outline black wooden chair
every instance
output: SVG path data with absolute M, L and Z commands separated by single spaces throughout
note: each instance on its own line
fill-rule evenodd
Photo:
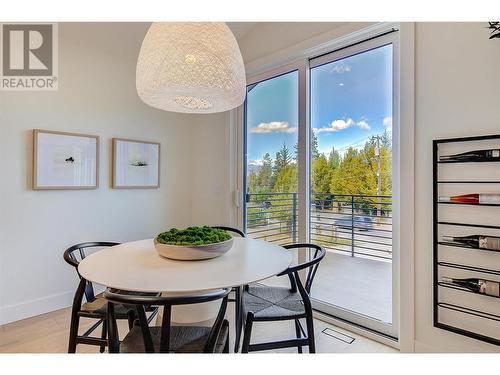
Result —
M 325 251 L 322 247 L 312 244 L 294 244 L 283 246 L 287 249 L 310 249 L 308 261 L 292 266 L 276 276 L 288 276 L 290 283 L 290 288 L 282 287 L 271 287 L 260 284 L 252 284 L 246 287 L 243 292 L 243 311 L 246 316 L 245 327 L 242 348 L 242 353 L 253 351 L 277 349 L 291 347 L 297 347 L 300 354 L 303 346 L 309 346 L 309 353 L 315 353 L 315 344 L 312 308 L 309 296 L 312 284 L 319 264 L 325 255 Z M 254 322 L 284 321 L 287 320 L 295 320 L 296 339 L 254 344 L 250 344 L 252 326 Z M 299 271 L 305 272 L 305 284 L 300 280 Z M 306 322 L 306 332 L 300 322 L 303 317 Z
M 124 294 L 107 289 L 104 295 L 109 302 L 108 309 L 109 333 L 109 353 L 229 353 L 229 326 L 228 321 L 224 319 L 227 306 L 227 300 L 231 288 L 227 288 L 195 296 L 140 296 Z M 171 314 L 172 306 L 210 302 L 222 299 L 218 314 L 212 327 L 186 326 L 171 326 Z M 120 343 L 117 335 L 116 314 L 116 306 L 134 306 L 138 318 L 133 327 Z M 145 311 L 145 306 L 163 306 L 162 326 L 149 326 Z
M 228 302 L 235 302 L 235 340 L 234 353 L 238 352 L 241 336 L 243 320 L 242 311 L 242 302 L 241 298 L 243 286 L 232 287 L 232 292 L 234 292 L 234 299 L 230 298 L 229 297 Z M 245 237 L 245 234 L 239 229 L 231 227 L 225 226 L 214 226 L 214 228 L 225 230 L 229 232 L 234 236 Z
M 96 345 L 100 347 L 100 353 L 104 352 L 105 348 L 108 344 L 107 335 L 108 326 L 107 321 L 107 302 L 102 293 L 95 295 L 94 289 L 92 283 L 82 277 L 78 272 L 78 268 L 79 262 L 85 258 L 87 249 L 94 248 L 110 247 L 120 244 L 113 242 L 87 242 L 74 245 L 65 250 L 63 257 L 66 262 L 75 268 L 80 280 L 73 301 L 68 349 L 68 353 L 75 353 L 78 344 Z M 134 319 L 136 318 L 134 309 L 126 308 L 124 305 L 116 308 L 116 318 L 128 320 L 129 328 L 133 326 Z M 92 325 L 83 335 L 78 335 L 80 317 L 97 319 L 97 322 Z M 94 337 L 89 335 L 102 324 L 101 337 Z M 147 308 L 151 313 L 149 320 L 153 319 L 157 312 L 157 308 Z M 159 295 L 156 293 L 138 293 L 149 295 Z M 84 295 L 86 301 L 83 302 Z

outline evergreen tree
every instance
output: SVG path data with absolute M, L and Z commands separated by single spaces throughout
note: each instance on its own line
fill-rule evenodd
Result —
M 318 140 L 317 136 L 315 132 L 311 130 L 311 156 L 312 160 L 313 160 L 317 159 L 320 155 L 319 151 Z
M 329 155 L 328 162 L 328 166 L 331 170 L 332 172 L 339 167 L 341 161 L 341 157 L 338 151 L 337 152 L 333 146 L 332 149 Z
M 311 158 L 312 160 L 317 159 L 320 155 L 319 150 L 318 141 L 316 133 L 313 130 L 311 133 Z M 298 162 L 298 143 L 294 144 L 294 152 L 293 161 Z
M 262 165 L 259 170 L 258 177 L 257 181 L 260 188 L 261 188 L 261 192 L 266 192 L 271 191 L 274 185 L 273 174 L 273 162 L 269 153 L 263 154 Z
M 289 165 L 292 161 L 292 160 L 289 149 L 284 142 L 283 145 L 281 149 L 276 153 L 273 170 L 275 178 L 279 175 L 282 169 Z

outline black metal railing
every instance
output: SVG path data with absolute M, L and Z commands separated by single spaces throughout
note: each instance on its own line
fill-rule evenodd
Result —
M 319 244 L 328 250 L 356 257 L 360 257 L 384 261 L 390 261 L 392 257 L 392 197 L 385 195 L 376 195 L 316 194 L 312 193 L 311 197 L 310 218 L 310 241 Z M 298 241 L 297 208 L 297 193 L 260 193 L 256 194 L 247 194 L 247 234 L 252 238 L 262 239 L 280 244 L 294 243 Z
M 250 237 L 258 239 L 263 239 L 267 241 L 282 244 L 296 243 L 298 239 L 297 232 L 297 193 L 281 193 L 258 193 L 246 195 L 247 209 L 246 207 L 247 233 Z
M 313 243 L 317 243 L 329 250 L 353 256 L 387 261 L 392 259 L 392 196 L 382 195 L 312 194 L 311 199 L 310 222 L 310 238 Z

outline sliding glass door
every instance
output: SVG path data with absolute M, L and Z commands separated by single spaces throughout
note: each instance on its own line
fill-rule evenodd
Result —
M 322 245 L 328 253 L 319 270 L 312 294 L 319 308 L 331 314 L 392 335 L 397 334 L 393 326 L 392 209 L 392 140 L 393 118 L 393 44 L 371 47 L 361 45 L 311 61 L 310 78 L 311 164 L 310 238 L 312 242 Z
M 372 39 L 335 52 L 263 74 L 250 81 L 243 113 L 244 189 L 243 223 L 248 236 L 280 244 L 308 241 L 319 244 L 327 250 L 327 255 L 319 268 L 312 292 L 314 308 L 335 317 L 394 337 L 398 337 L 398 285 L 397 250 L 393 243 L 393 212 L 398 200 L 393 192 L 398 179 L 393 179 L 397 144 L 397 46 L 394 33 Z

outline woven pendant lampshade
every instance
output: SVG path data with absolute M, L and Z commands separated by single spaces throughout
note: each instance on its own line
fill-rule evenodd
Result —
M 136 86 L 139 97 L 150 106 L 168 111 L 190 113 L 212 113 L 226 111 L 240 106 L 245 98 L 246 79 L 243 61 L 236 39 L 225 23 L 213 23 L 168 22 L 164 23 L 153 23 L 147 33 L 142 44 L 137 63 L 136 78 Z

